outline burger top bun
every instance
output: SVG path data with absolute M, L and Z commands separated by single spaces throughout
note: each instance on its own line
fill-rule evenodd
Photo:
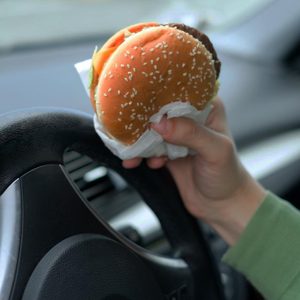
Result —
M 220 68 L 220 63 L 212 46 L 207 37 L 195 29 L 179 24 L 160 25 L 155 23 L 148 23 L 144 24 L 138 24 L 122 30 L 109 39 L 99 52 L 95 53 L 93 59 L 92 79 L 90 88 L 91 100 L 98 117 L 109 135 L 123 144 L 128 145 L 135 143 L 148 127 L 151 116 L 159 111 L 161 107 L 169 103 L 177 101 L 188 102 L 199 110 L 203 110 L 208 102 L 213 98 L 216 92 L 216 83 Z M 197 38 L 202 36 L 204 42 Z M 191 29 L 191 33 L 185 32 Z

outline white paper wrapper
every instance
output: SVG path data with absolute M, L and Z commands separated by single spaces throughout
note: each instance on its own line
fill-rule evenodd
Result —
M 188 154 L 192 154 L 192 151 L 185 147 L 173 145 L 166 143 L 158 133 L 151 129 L 145 131 L 143 135 L 139 138 L 137 142 L 130 146 L 126 146 L 122 144 L 108 135 L 100 121 L 98 119 L 96 115 L 94 115 L 94 126 L 97 133 L 107 147 L 117 156 L 122 160 L 137 157 L 149 157 L 166 155 L 170 159 L 174 159 L 187 156 Z M 158 123 L 165 114 L 167 118 L 180 117 L 185 117 L 190 118 L 197 122 L 199 125 L 203 125 L 211 109 L 211 105 L 208 105 L 205 110 L 201 111 L 196 110 L 193 106 L 186 102 L 177 101 L 166 105 L 161 108 L 159 112 L 155 114 L 150 118 L 150 122 Z M 78 72 L 87 94 L 89 95 L 89 71 L 91 63 L 91 60 L 88 60 L 75 64 L 75 67 Z

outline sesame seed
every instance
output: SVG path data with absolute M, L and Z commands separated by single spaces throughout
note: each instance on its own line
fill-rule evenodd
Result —
M 160 57 L 158 57 L 157 56 L 156 61 L 159 61 L 160 59 Z
M 112 88 L 110 88 L 109 87 L 108 92 L 111 92 Z
M 117 92 L 119 96 L 121 93 L 121 91 L 119 90 Z
M 107 94 L 106 93 L 102 94 L 106 97 L 107 97 Z
M 125 65 L 128 67 L 126 68 L 130 68 L 130 64 Z
M 123 68 L 126 66 L 123 64 L 120 65 L 122 69 Z
M 125 76 L 124 80 L 128 82 L 128 80 Z

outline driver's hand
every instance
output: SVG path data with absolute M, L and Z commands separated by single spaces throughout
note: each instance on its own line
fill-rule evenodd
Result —
M 155 157 L 147 160 L 149 167 L 154 169 L 166 166 L 170 171 L 177 185 L 186 208 L 194 216 L 200 218 L 215 228 L 229 244 L 234 244 L 265 196 L 265 191 L 249 174 L 242 165 L 237 155 L 234 143 L 227 124 L 224 106 L 220 99 L 216 99 L 212 110 L 204 126 L 199 126 L 191 120 L 186 118 L 163 119 L 159 124 L 152 124 L 152 128 L 158 132 L 168 143 L 185 146 L 195 151 L 198 154 L 175 160 L 168 160 L 164 157 Z M 123 167 L 128 168 L 137 167 L 141 162 L 141 157 L 123 161 Z

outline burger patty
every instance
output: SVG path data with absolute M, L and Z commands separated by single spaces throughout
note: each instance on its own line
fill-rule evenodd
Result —
M 216 78 L 218 78 L 220 73 L 221 66 L 221 62 L 219 60 L 217 56 L 217 54 L 212 44 L 207 36 L 202 32 L 196 29 L 181 23 L 170 23 L 166 24 L 161 24 L 163 25 L 176 28 L 185 32 L 189 34 L 195 38 L 196 39 L 203 43 L 203 44 L 206 48 L 212 55 L 214 61 L 214 65 L 216 73 Z

